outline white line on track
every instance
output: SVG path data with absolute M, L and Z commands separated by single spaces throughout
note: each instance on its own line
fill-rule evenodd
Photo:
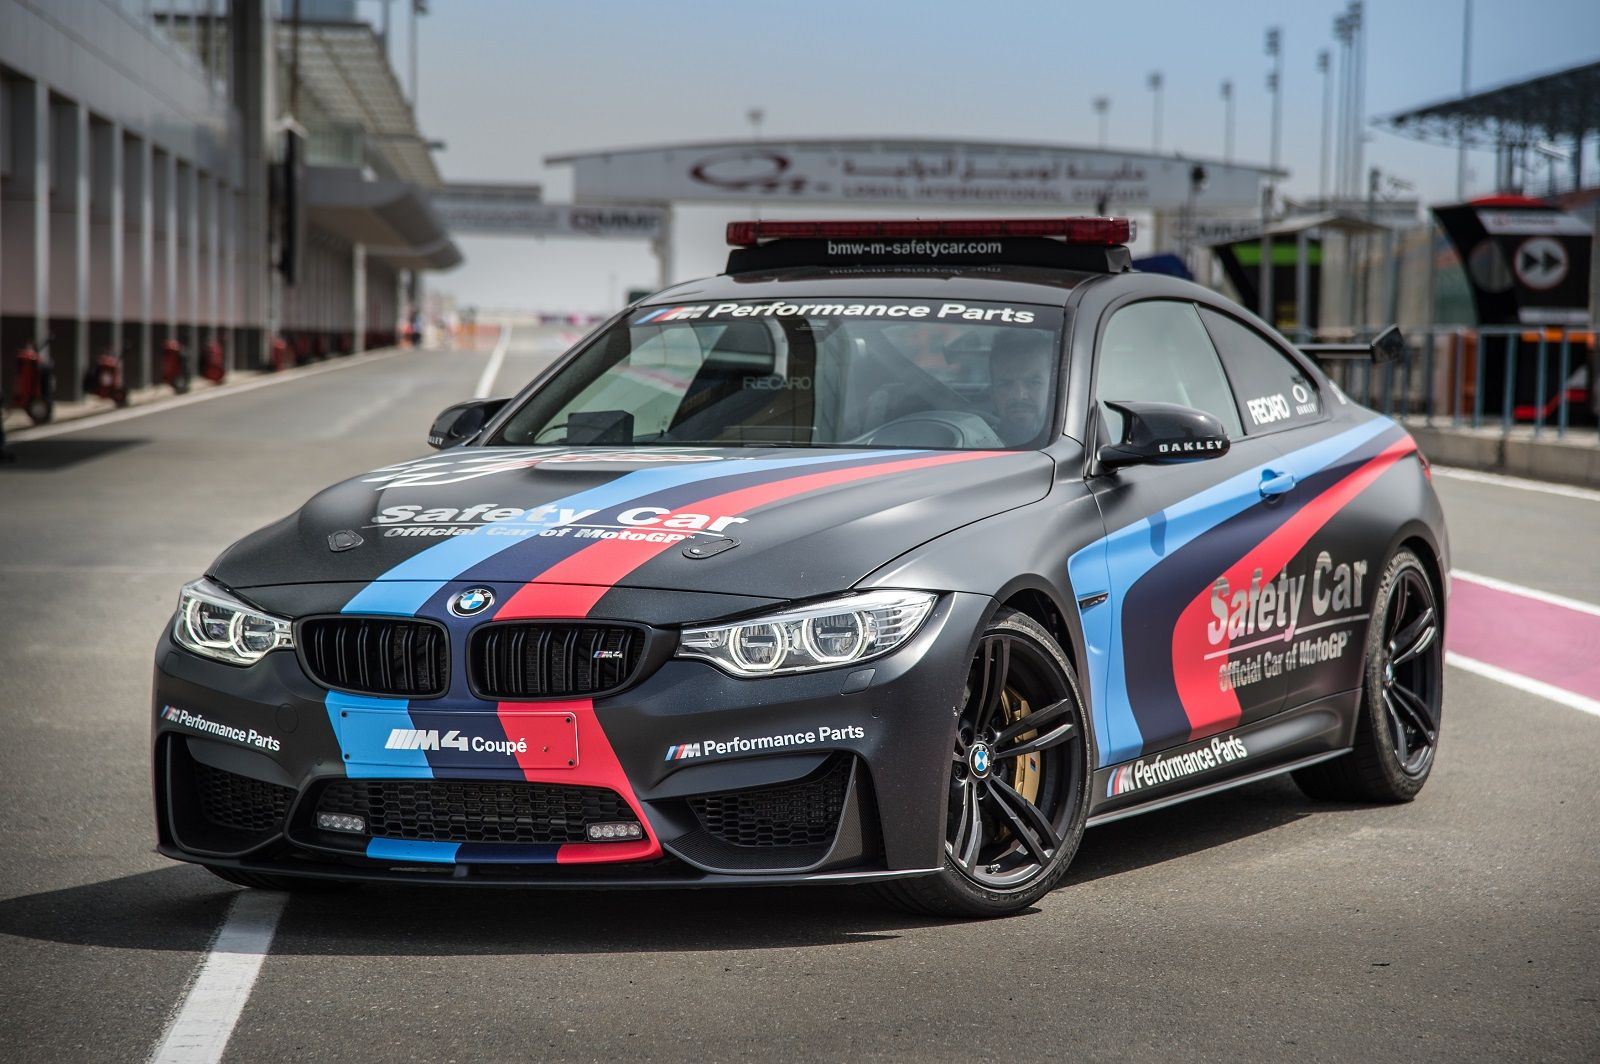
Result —
M 8 433 L 8 441 L 18 443 L 57 436 L 112 424 L 225 396 L 231 396 L 360 365 L 371 365 L 410 351 L 410 349 L 395 349 L 377 354 L 342 357 L 330 363 L 280 372 L 236 385 L 218 387 L 212 390 L 191 393 L 134 407 L 91 415 L 58 424 L 50 424 Z
M 1458 480 L 1474 482 L 1577 499 L 1592 502 L 1600 502 L 1600 490 L 1570 485 L 1539 481 L 1501 474 L 1435 465 L 1431 468 L 1435 475 Z
M 1452 569 L 1451 577 L 1487 588 L 1512 594 L 1594 616 L 1600 616 L 1600 605 L 1491 577 L 1457 569 Z
M 288 896 L 275 892 L 247 890 L 237 894 L 200 969 L 181 1006 L 149 1060 L 151 1064 L 211 1064 L 220 1061 L 267 953 Z
M 488 398 L 493 387 L 495 379 L 505 359 L 509 345 L 512 328 L 511 322 L 507 321 L 502 324 L 495 346 L 474 391 L 473 398 L 478 399 Z
M 1567 690 L 1534 678 L 1462 655 L 1452 651 L 1446 653 L 1446 663 L 1500 683 L 1600 718 L 1600 701 Z

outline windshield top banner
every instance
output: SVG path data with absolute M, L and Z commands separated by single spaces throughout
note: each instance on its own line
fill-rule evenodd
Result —
M 748 318 L 813 318 L 905 319 L 932 322 L 1034 325 L 1040 309 L 1026 306 L 929 301 L 907 301 L 868 303 L 846 302 L 795 302 L 777 301 L 734 301 L 651 308 L 644 308 L 631 322 L 635 327 L 685 321 L 715 321 Z

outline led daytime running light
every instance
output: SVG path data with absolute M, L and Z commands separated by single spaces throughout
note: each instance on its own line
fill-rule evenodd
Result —
M 253 664 L 272 650 L 294 647 L 290 620 L 255 610 L 210 580 L 201 579 L 186 585 L 182 590 L 172 636 L 179 645 L 198 655 L 233 665 L 246 666 Z
M 870 591 L 725 624 L 684 629 L 677 656 L 708 661 L 734 676 L 749 677 L 819 670 L 876 658 L 894 650 L 910 639 L 930 612 L 937 596 L 931 593 L 903 591 Z

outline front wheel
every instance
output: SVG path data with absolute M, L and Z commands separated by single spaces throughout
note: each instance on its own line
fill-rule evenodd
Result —
M 883 885 L 882 892 L 893 903 L 915 912 L 955 916 L 999 916 L 1015 913 L 1037 901 L 1060 881 L 1079 845 L 1087 817 L 1091 780 L 1088 721 L 1072 667 L 1051 635 L 1026 615 L 1003 608 L 984 629 L 968 674 L 951 758 L 943 868 L 937 875 Z

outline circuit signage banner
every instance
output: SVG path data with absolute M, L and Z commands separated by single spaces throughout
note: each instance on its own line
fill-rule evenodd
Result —
M 573 164 L 575 197 L 579 202 L 670 201 L 841 203 L 876 206 L 906 204 L 978 209 L 1003 206 L 1102 214 L 1130 209 L 1173 210 L 1196 204 L 1191 181 L 1194 160 L 1133 152 L 973 142 L 762 142 L 622 150 L 551 158 L 545 162 Z M 1206 211 L 1257 206 L 1265 169 L 1206 161 L 1207 182 L 1197 204 Z
M 1480 325 L 1585 325 L 1589 320 L 1590 268 L 1593 235 L 1583 220 L 1555 208 L 1531 203 L 1514 205 L 1467 204 L 1433 209 L 1434 216 L 1458 253 L 1470 284 Z

